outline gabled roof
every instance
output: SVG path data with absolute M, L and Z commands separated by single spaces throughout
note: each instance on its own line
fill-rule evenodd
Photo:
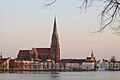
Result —
M 50 54 L 51 52 L 51 48 L 35 48 L 39 55 L 40 54 Z
M 25 56 L 30 56 L 30 50 L 19 50 L 18 56 L 24 57 Z

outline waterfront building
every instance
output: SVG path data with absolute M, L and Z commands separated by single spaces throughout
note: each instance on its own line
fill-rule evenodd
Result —
M 31 50 L 19 50 L 19 52 L 17 56 L 18 59 L 25 60 L 30 60 L 31 58 Z
M 30 70 L 31 69 L 31 65 L 29 65 L 33 63 L 32 62 L 31 60 L 27 60 L 17 59 L 11 59 L 9 62 L 9 66 L 10 70 Z
M 18 70 L 69 70 L 78 71 L 87 70 L 85 71 L 90 70 L 96 70 L 96 66 L 97 64 L 96 59 L 94 55 L 93 50 L 90 57 L 86 57 L 85 59 L 61 59 L 60 61 L 60 47 L 58 34 L 57 30 L 56 17 L 54 19 L 53 31 L 51 41 L 50 47 L 46 48 L 37 48 L 35 47 L 30 50 L 19 50 L 18 54 L 16 59 L 8 59 L 4 61 L 4 60 L 0 54 L 0 69 Z
M 45 61 L 49 59 L 51 59 L 51 48 L 32 48 L 31 54 L 31 58 L 32 58 L 36 60 Z
M 103 59 L 101 64 L 103 64 L 105 68 L 105 70 L 120 70 L 120 61 L 117 60 L 113 62 L 114 61 L 108 60 Z
M 9 70 L 9 60 L 12 58 L 1 58 L 0 61 L 0 70 Z
M 49 59 L 54 61 L 55 63 L 60 61 L 60 48 L 58 34 L 57 29 L 56 18 L 55 16 L 54 21 L 53 31 L 52 35 L 50 48 L 32 48 L 32 50 L 20 50 L 17 56 L 18 59 L 28 60 L 31 59 L 43 61 L 49 60 Z
M 85 70 L 83 71 L 88 70 L 96 70 L 96 64 L 97 66 L 96 61 L 96 60 L 93 54 L 93 50 L 90 57 L 86 57 L 86 59 L 63 59 L 60 61 L 60 65 L 62 65 L 62 68 L 60 69 L 67 70 L 79 70 L 77 71 L 81 70 Z
M 58 35 L 57 30 L 56 17 L 54 20 L 54 25 L 52 37 L 51 44 L 51 53 L 52 57 L 51 55 L 52 59 L 53 60 L 55 61 L 55 63 L 59 61 L 60 61 L 60 48 Z
M 51 70 L 52 66 L 52 62 L 48 60 L 44 62 L 42 61 L 35 61 L 30 64 L 31 65 L 31 69 L 29 70 Z
M 27 50 L 21 50 L 19 53 L 19 58 L 14 59 L 8 58 L 4 58 L 0 59 L 0 69 L 3 70 L 44 70 L 42 71 L 47 70 L 51 71 L 53 70 L 57 70 L 64 71 L 62 70 L 71 71 L 85 71 L 96 70 L 96 60 L 93 54 L 93 51 L 90 57 L 86 57 L 86 59 L 63 59 L 58 62 L 58 61 L 56 62 L 50 59 L 44 60 L 39 59 L 41 58 L 37 59 L 38 58 L 34 59 L 29 59 L 27 55 L 22 56 L 24 53 L 25 51 L 28 55 L 29 51 L 31 54 L 31 51 Z M 42 53 L 40 52 L 38 51 L 38 53 Z M 42 51 L 41 49 L 40 51 Z M 118 65 L 117 63 L 116 65 Z M 39 51 L 39 48 L 38 49 Z M 25 59 L 26 58 L 28 59 Z
M 87 60 L 83 62 L 82 65 L 82 70 L 96 70 L 96 65 L 95 61 L 91 60 Z

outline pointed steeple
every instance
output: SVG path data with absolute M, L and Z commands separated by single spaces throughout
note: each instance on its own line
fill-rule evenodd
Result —
M 91 57 L 94 57 L 94 53 L 92 49 Z
M 51 51 L 52 59 L 56 62 L 60 60 L 60 48 L 58 35 L 57 31 L 56 18 L 55 16 L 54 21 L 54 23 L 52 36 L 51 47 Z
M 92 49 L 92 55 L 94 53 Z
M 54 25 L 53 32 L 52 36 L 53 38 L 58 37 L 57 29 L 56 20 L 56 16 L 54 19 Z

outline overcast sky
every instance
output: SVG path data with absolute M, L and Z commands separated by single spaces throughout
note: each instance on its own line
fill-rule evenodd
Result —
M 57 27 L 60 41 L 61 53 L 61 58 L 86 58 L 84 57 L 89 56 L 93 49 L 94 55 L 99 59 L 104 59 L 102 58 L 108 59 L 113 55 L 120 59 L 120 38 L 113 34 L 112 33 L 111 29 L 107 28 L 102 34 L 100 38 L 99 39 L 99 34 L 92 34 L 91 32 L 95 31 L 99 29 L 100 21 L 100 12 L 96 9 L 92 7 L 87 9 L 87 13 L 83 12 L 80 13 L 79 5 L 80 0 L 59 0 L 53 5 L 47 8 L 41 6 L 44 2 L 40 0 L 0 0 L 0 51 L 2 51 L 4 57 L 7 57 L 11 56 L 16 57 L 20 49 L 30 49 L 33 47 L 37 47 L 44 48 L 50 47 L 52 31 L 53 29 L 53 21 L 55 14 L 57 18 Z

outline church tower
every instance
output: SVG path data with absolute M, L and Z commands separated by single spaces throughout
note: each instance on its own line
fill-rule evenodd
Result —
M 59 61 L 60 61 L 60 48 L 58 35 L 57 31 L 56 20 L 56 16 L 54 19 L 54 24 L 53 28 L 54 26 L 53 30 L 51 44 L 51 54 L 52 58 L 55 62 L 55 63 Z
M 91 57 L 94 57 L 94 53 L 92 49 Z

